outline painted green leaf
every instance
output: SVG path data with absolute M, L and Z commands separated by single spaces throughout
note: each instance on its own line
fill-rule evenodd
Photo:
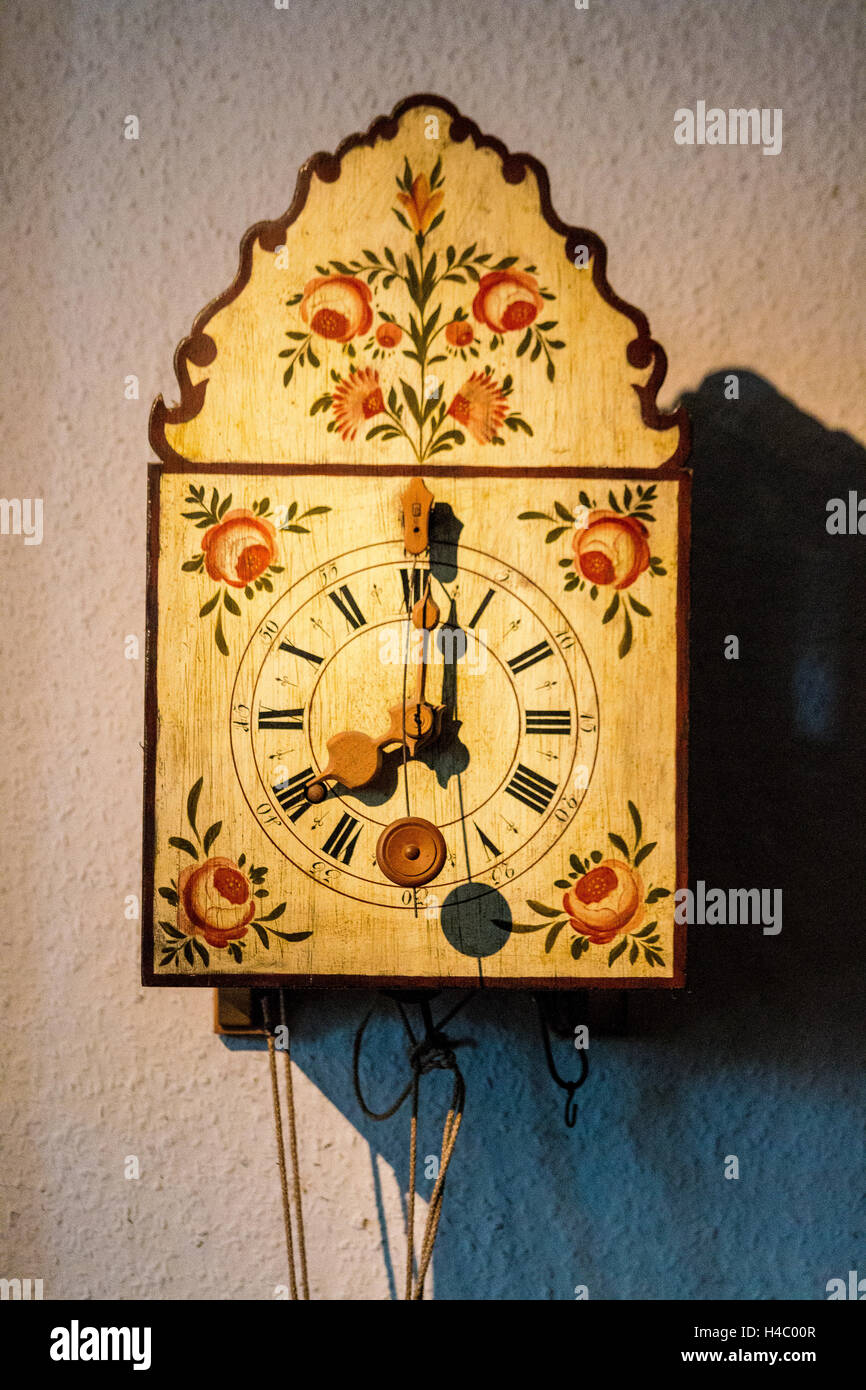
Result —
M 200 777 L 190 789 L 187 800 L 187 813 L 188 821 L 197 837 L 196 816 L 199 799 L 203 784 L 203 777 Z
M 285 941 L 292 942 L 297 942 L 308 938 L 313 934 L 312 931 L 305 931 L 294 933 L 286 933 L 278 931 L 272 928 L 272 934 Z
M 218 518 L 221 520 L 231 505 L 232 499 L 232 494 L 229 494 L 220 505 L 218 512 Z
M 545 512 L 533 511 L 527 511 L 518 514 L 518 519 L 545 519 L 549 521 L 555 519 Z
M 621 940 L 616 946 L 611 949 L 608 959 L 608 967 L 610 967 L 626 949 L 628 942 L 628 937 Z
M 585 866 L 576 854 L 570 854 L 570 865 L 575 871 L 581 874 L 585 873 Z
M 532 330 L 528 328 L 517 349 L 516 356 L 521 356 L 526 352 L 529 347 L 532 340 Z
M 635 846 L 640 842 L 642 835 L 642 823 L 641 818 L 637 809 L 633 802 L 629 800 L 627 804 L 634 825 L 635 833 Z
M 651 904 L 670 895 L 670 890 L 663 888 L 654 888 L 647 896 L 645 900 L 646 904 Z
M 218 613 L 215 631 L 215 640 L 217 648 L 223 655 L 228 656 L 228 647 L 223 633 L 221 617 L 221 613 Z
M 183 563 L 182 568 L 183 571 L 199 571 L 202 567 L 202 560 L 200 556 L 197 557 L 189 561 Z
M 658 842 L 650 842 L 642 847 L 635 856 L 634 861 L 634 866 L 637 867 L 643 862 L 656 846 Z
M 239 616 L 241 611 L 237 603 L 229 594 L 227 589 L 224 594 L 224 605 L 227 610 L 235 616 Z
M 574 517 L 570 511 L 564 505 L 559 502 L 555 502 L 554 505 L 556 511 L 560 518 L 572 524 L 574 521 Z
M 629 964 L 634 965 L 638 958 L 639 950 L 637 943 L 632 943 L 631 949 L 629 953 Z
M 630 488 L 626 485 L 624 492 L 624 503 L 627 510 L 630 507 L 632 499 L 632 493 Z
M 204 853 L 207 854 L 220 832 L 222 827 L 222 822 L 219 821 L 214 823 L 209 827 L 204 836 L 203 843 Z
M 258 936 L 262 944 L 265 948 L 269 948 L 270 943 L 267 931 L 256 921 L 250 923 Z
M 651 616 L 651 610 L 633 597 L 630 594 L 628 597 L 630 605 L 634 611 L 643 616 Z
M 170 837 L 168 843 L 173 847 L 182 850 L 188 854 L 194 859 L 198 859 L 198 852 L 194 845 L 188 840 L 182 837 Z
M 183 954 L 189 965 L 194 965 L 194 958 L 191 939 L 187 941 L 183 948 Z
M 555 918 L 561 915 L 561 909 L 552 909 L 534 900 L 527 900 L 527 904 L 532 910 L 541 915 L 546 917 Z
M 624 606 L 623 610 L 625 622 L 623 634 L 618 649 L 618 654 L 621 659 L 627 654 L 632 645 L 633 631 L 632 623 L 627 609 Z
M 590 857 L 593 863 L 598 864 L 602 860 L 603 856 L 601 852 L 596 850 L 591 853 Z
M 281 916 L 282 916 L 286 908 L 286 903 L 284 902 L 273 909 L 270 913 L 263 916 L 258 920 L 265 922 L 275 920 Z
M 550 544 L 560 538 L 571 527 L 563 526 L 555 527 L 546 534 L 545 539 L 546 543 Z
M 168 936 L 176 940 L 183 940 L 185 934 L 168 922 L 160 921 L 159 926 Z
M 196 938 L 192 938 L 194 948 L 197 952 L 202 960 L 203 964 L 207 967 L 209 967 L 210 961 L 209 953 L 206 947 Z
M 400 383 L 404 397 L 411 413 L 416 423 L 420 428 L 422 421 L 422 415 L 417 396 L 414 390 L 410 384 L 401 378 Z
M 178 906 L 179 900 L 178 894 L 173 889 L 161 887 L 158 891 L 161 896 L 173 906 Z
M 640 931 L 633 934 L 635 938 L 639 939 L 645 937 L 653 931 L 658 925 L 658 921 L 654 921 L 643 927 Z
M 561 931 L 566 924 L 565 920 L 554 924 L 550 929 L 545 939 L 545 952 L 549 953 L 552 949 Z
M 567 880 L 559 879 L 555 881 L 554 886 L 565 889 L 569 889 L 571 887 L 571 883 Z
M 199 616 L 202 617 L 208 614 L 215 607 L 219 600 L 220 596 L 220 589 L 213 596 L 213 597 L 202 606 L 199 612 Z
M 630 853 L 626 842 L 619 836 L 613 833 L 609 833 L 608 838 L 617 850 L 624 855 L 628 861 L 630 858 Z
M 611 621 L 615 615 L 619 607 L 620 600 L 619 593 L 615 593 L 611 602 L 604 614 L 602 618 L 602 623 L 605 624 Z
M 609 503 L 612 509 L 620 514 L 622 510 L 612 490 L 609 493 Z
M 590 510 L 593 506 L 588 495 L 585 491 L 579 491 L 579 501 L 581 505 Z

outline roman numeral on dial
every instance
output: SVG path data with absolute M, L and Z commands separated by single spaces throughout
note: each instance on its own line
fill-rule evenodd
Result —
M 507 664 L 514 674 L 516 674 L 553 655 L 553 650 L 548 642 L 544 641 L 509 660 Z
M 307 767 L 295 776 L 274 785 L 272 789 L 277 800 L 292 822 L 297 820 L 312 806 L 305 796 L 305 785 L 314 778 L 312 767 Z
M 341 585 L 339 593 L 332 591 L 327 595 L 346 619 L 352 629 L 356 630 L 365 624 L 366 620 L 357 603 L 347 585 Z
M 474 614 L 467 625 L 469 629 L 474 629 L 480 620 L 489 604 L 495 595 L 495 589 L 490 588 L 480 603 Z
M 539 813 L 547 809 L 557 790 L 556 783 L 520 763 L 505 790 L 522 803 Z
M 330 856 L 335 859 L 349 866 L 360 834 L 360 822 L 349 814 L 344 813 L 328 837 L 323 846 L 323 851 Z
M 563 735 L 570 736 L 572 731 L 572 712 L 568 710 L 527 710 L 525 712 L 525 730 L 527 734 Z
M 405 568 L 401 568 L 400 573 L 403 597 L 403 605 L 408 613 L 414 605 L 420 601 L 429 577 L 429 569 L 423 568 L 416 568 L 412 570 Z
M 286 640 L 279 644 L 279 650 L 281 650 L 305 660 L 315 666 L 323 663 L 323 657 L 309 652 L 292 644 L 290 641 Z
M 266 708 L 261 708 L 258 715 L 258 730 L 292 730 L 303 731 L 303 708 L 287 710 L 277 710 Z

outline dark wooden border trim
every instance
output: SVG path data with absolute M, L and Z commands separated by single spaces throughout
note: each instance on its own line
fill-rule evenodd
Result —
M 495 979 L 477 974 L 457 977 L 314 976 L 291 974 L 238 975 L 233 973 L 173 977 L 153 971 L 155 856 L 155 793 L 156 789 L 158 580 L 160 480 L 162 474 L 227 472 L 269 474 L 315 473 L 413 476 L 417 465 L 362 466 L 354 465 L 313 465 L 194 464 L 175 459 L 148 467 L 148 587 L 146 613 L 145 685 L 146 690 L 141 938 L 142 985 L 148 986 L 187 987 L 256 987 L 304 989 L 442 989 L 479 988 L 503 990 L 674 989 L 685 987 L 686 925 L 674 925 L 673 976 L 630 979 L 604 977 Z M 677 888 L 688 888 L 688 736 L 690 511 L 691 473 L 667 464 L 664 469 L 629 470 L 561 468 L 439 468 L 438 472 L 455 476 L 538 476 L 580 479 L 590 476 L 631 477 L 652 481 L 662 478 L 679 482 L 678 590 L 677 595 L 676 827 Z
M 150 413 L 149 437 L 152 448 L 163 462 L 188 462 L 167 443 L 164 425 L 190 422 L 200 411 L 205 400 L 206 379 L 194 386 L 189 375 L 188 362 L 203 368 L 215 360 L 217 346 L 205 330 L 211 318 L 239 295 L 250 279 L 254 243 L 258 241 L 264 250 L 273 251 L 284 242 L 286 231 L 304 209 L 313 175 L 331 184 L 340 177 L 342 158 L 354 148 L 396 138 L 401 115 L 416 107 L 435 107 L 452 117 L 450 137 L 457 144 L 471 138 L 477 148 L 491 149 L 501 157 L 503 180 L 513 185 L 522 182 L 528 170 L 534 173 L 538 182 L 542 214 L 551 228 L 566 238 L 566 257 L 572 262 L 575 247 L 586 244 L 593 256 L 593 282 L 605 301 L 633 322 L 636 334 L 627 347 L 627 362 L 636 369 L 653 368 L 646 385 L 633 387 L 639 398 L 643 423 L 652 430 L 680 429 L 678 446 L 664 466 L 684 464 L 690 452 L 690 425 L 684 405 L 667 415 L 658 410 L 657 397 L 667 372 L 667 357 L 661 345 L 652 338 L 646 315 L 614 293 L 606 277 L 607 248 L 597 233 L 562 222 L 552 205 L 548 172 L 539 160 L 527 153 L 511 153 L 498 138 L 486 135 L 450 101 L 434 94 L 415 94 L 396 104 L 390 116 L 379 116 L 365 133 L 356 133 L 343 140 L 335 153 L 317 152 L 300 167 L 291 205 L 280 219 L 255 223 L 242 237 L 238 272 L 230 286 L 197 315 L 190 334 L 179 343 L 174 356 L 174 367 L 181 394 L 179 406 L 167 407 L 161 394 L 155 400 Z

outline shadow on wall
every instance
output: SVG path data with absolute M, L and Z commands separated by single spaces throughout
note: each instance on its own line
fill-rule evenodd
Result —
M 590 1039 L 591 1069 L 575 1131 L 562 1123 L 562 1097 L 547 1077 L 532 1000 L 506 992 L 474 997 L 449 1030 L 475 1042 L 459 1052 L 468 1090 L 465 1119 L 451 1168 L 434 1264 L 437 1299 L 572 1299 L 583 1285 L 591 1298 L 824 1298 L 826 1281 L 862 1261 L 865 1218 L 860 1178 L 866 1013 L 862 903 L 866 689 L 862 676 L 866 645 L 866 538 L 826 532 L 827 502 L 857 489 L 866 497 L 866 451 L 850 437 L 823 428 L 754 374 L 732 368 L 709 377 L 687 401 L 694 433 L 691 673 L 690 884 L 783 890 L 782 931 L 765 936 L 760 926 L 693 926 L 690 935 L 687 991 L 631 995 L 625 1035 Z M 382 1125 L 363 1118 L 352 1090 L 352 1037 L 372 998 L 335 994 L 300 996 L 294 1006 L 296 1062 L 369 1141 L 373 1168 L 380 1154 L 406 1186 L 408 1168 L 408 1106 Z M 383 1001 L 364 1042 L 367 1103 L 385 1110 L 408 1079 L 403 1033 L 393 1005 Z M 435 1073 L 423 1081 L 418 1192 L 426 1196 L 449 1093 L 448 1074 Z M 382 1231 L 393 1296 L 401 1297 L 404 1246 L 389 1251 Z M 554 1042 L 559 1070 L 576 1075 L 574 1050 Z M 724 383 L 732 372 L 739 380 L 739 400 L 726 400 Z M 739 1179 L 724 1177 L 729 1154 L 739 1160 Z M 739 659 L 724 657 L 729 636 L 739 638 Z M 453 1000 L 443 993 L 433 1011 L 441 1017 Z

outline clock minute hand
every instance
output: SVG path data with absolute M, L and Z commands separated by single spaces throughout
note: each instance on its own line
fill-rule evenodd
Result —
M 429 578 L 424 595 L 413 607 L 411 617 L 413 625 L 424 632 L 413 697 L 405 706 L 402 701 L 389 709 L 390 725 L 384 733 L 375 738 L 363 732 L 351 730 L 338 733 L 327 741 L 329 760 L 327 767 L 304 788 L 307 799 L 314 803 L 321 802 L 327 793 L 324 782 L 330 778 L 354 791 L 374 780 L 381 768 L 383 751 L 390 745 L 405 745 L 409 756 L 439 733 L 444 706 L 432 706 L 424 700 L 427 666 L 427 635 L 437 626 L 440 619 L 440 611 L 430 594 Z

